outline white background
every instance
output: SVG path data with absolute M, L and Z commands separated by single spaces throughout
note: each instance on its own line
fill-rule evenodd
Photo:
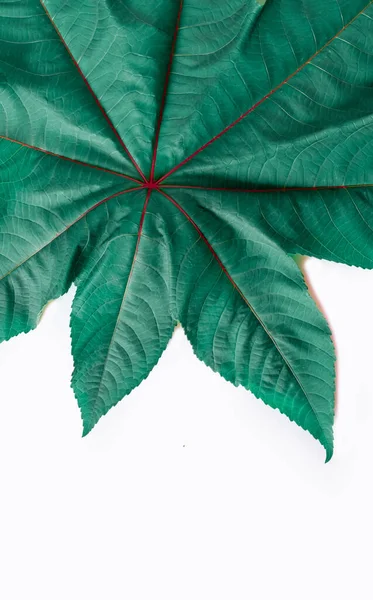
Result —
M 82 440 L 79 411 L 69 385 L 72 367 L 68 322 L 73 291 L 49 306 L 37 330 L 0 345 L 0 597 L 4 600 L 221 600 L 333 600 L 338 599 L 371 600 L 373 596 L 372 552 L 373 470 L 373 273 L 308 258 L 304 267 L 333 330 L 338 354 L 338 407 L 335 431 L 335 456 L 325 466 L 323 449 L 311 436 L 244 390 L 230 385 L 196 359 L 182 331 L 178 329 L 156 369 L 142 385 L 103 418 L 91 434 Z

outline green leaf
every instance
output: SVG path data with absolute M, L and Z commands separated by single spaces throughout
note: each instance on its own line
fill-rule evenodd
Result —
M 145 378 L 159 359 L 177 322 L 181 322 L 198 358 L 235 385 L 242 385 L 307 430 L 325 446 L 327 461 L 333 452 L 334 382 L 334 352 L 327 323 L 311 298 L 292 253 L 305 254 L 367 268 L 373 268 L 372 167 L 373 37 L 373 3 L 365 0 L 240 0 L 224 1 L 124 0 L 112 4 L 103 0 L 5 0 L 0 7 L 0 341 L 34 328 L 46 303 L 66 292 L 73 281 L 78 286 L 70 318 L 74 367 L 72 385 L 82 413 L 86 435 L 103 415 Z

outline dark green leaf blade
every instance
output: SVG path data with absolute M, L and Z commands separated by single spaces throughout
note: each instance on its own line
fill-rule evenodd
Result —
M 169 186 L 165 185 L 163 189 L 175 197 L 179 190 L 187 192 L 197 203 L 201 212 L 207 212 L 229 223 L 237 214 L 254 229 L 277 242 L 279 246 L 289 254 L 302 254 L 365 268 L 373 268 L 373 224 L 372 220 L 373 198 L 370 186 L 330 188 L 265 189 L 257 190 L 253 189 L 225 190 L 218 189 Z
M 87 213 L 103 202 L 133 186 L 133 181 L 100 170 L 82 166 L 0 139 L 1 182 L 0 189 L 0 339 L 3 340 L 36 327 L 40 314 L 47 302 L 65 293 L 73 281 L 77 260 L 89 237 L 86 219 Z
M 231 208 L 228 212 L 226 197 L 222 216 L 216 211 L 203 210 L 189 190 L 174 190 L 172 198 L 168 197 L 171 206 L 163 208 L 164 214 L 170 213 L 169 221 L 174 220 L 172 228 L 178 232 L 178 241 L 173 253 L 176 276 L 175 292 L 177 313 L 197 356 L 229 381 L 243 385 L 271 406 L 277 408 L 317 438 L 325 447 L 327 461 L 331 458 L 333 449 L 334 385 L 334 353 L 328 326 L 309 294 L 298 267 L 271 239 L 255 227 L 236 210 L 233 195 Z
M 307 2 L 307 14 L 315 11 L 313 27 L 300 9 L 296 7 L 291 13 L 291 0 L 285 3 L 288 26 L 282 34 L 278 12 L 284 11 L 281 3 L 272 2 L 265 6 L 254 32 L 246 38 L 247 62 L 236 75 L 226 79 L 226 71 L 222 70 L 223 81 L 214 93 L 220 93 L 214 110 L 210 105 L 194 115 L 200 120 L 192 126 L 193 135 L 199 137 L 195 144 L 186 151 L 184 142 L 176 162 L 167 150 L 158 156 L 159 168 L 165 173 L 172 166 L 167 183 L 185 183 L 193 179 L 195 185 L 223 187 L 299 187 L 365 184 L 370 182 L 370 166 L 373 156 L 372 130 L 373 74 L 373 57 L 371 51 L 371 41 L 373 34 L 373 2 L 318 2 Z M 173 122 L 172 103 L 165 112 L 162 132 L 166 135 L 167 129 Z M 211 103 L 210 93 L 204 89 L 199 92 L 205 101 Z M 217 109 L 224 118 L 212 118 L 212 124 L 208 127 L 211 117 Z M 273 73 L 269 80 L 263 65 L 263 60 Z M 181 64 L 177 70 L 186 76 L 188 72 Z M 231 69 L 240 70 L 237 62 L 233 61 Z M 208 121 L 201 122 L 200 115 L 208 115 Z M 186 137 L 181 129 L 173 135 Z M 263 37 L 265 41 L 262 53 L 259 44 Z M 258 60 L 261 66 L 260 75 L 256 70 Z M 173 90 L 172 99 L 178 92 Z M 204 85 L 202 80 L 197 89 Z M 170 142 L 168 134 L 164 139 Z
M 110 125 L 105 119 L 96 98 L 92 94 L 80 74 L 38 0 L 23 0 L 15 2 L 2 2 L 0 10 L 0 137 L 10 138 L 67 157 L 125 173 L 135 178 L 139 176 Z
M 131 1 L 119 0 L 109 3 L 96 0 L 87 0 L 83 2 L 52 0 L 43 0 L 43 4 L 67 46 L 90 83 L 127 147 L 146 175 L 150 170 L 156 125 L 168 63 L 179 5 L 176 0 L 157 0 L 156 6 L 146 0 Z
M 172 315 L 171 276 L 169 249 L 166 240 L 162 239 L 162 220 L 159 214 L 159 202 L 146 191 L 138 191 L 117 198 L 96 210 L 88 219 L 88 226 L 93 219 L 97 224 L 89 227 L 95 231 L 80 260 L 80 271 L 76 281 L 78 288 L 73 304 L 71 323 L 72 347 L 75 367 L 72 383 L 82 414 L 84 425 L 84 435 L 88 433 L 102 416 L 143 380 L 158 361 L 170 338 L 176 323 Z

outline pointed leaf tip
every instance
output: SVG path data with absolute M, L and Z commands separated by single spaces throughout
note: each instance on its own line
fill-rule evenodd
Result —
M 332 458 L 334 453 L 334 445 L 333 441 L 329 444 L 324 445 L 324 446 L 326 453 L 325 460 L 325 464 L 329 462 Z

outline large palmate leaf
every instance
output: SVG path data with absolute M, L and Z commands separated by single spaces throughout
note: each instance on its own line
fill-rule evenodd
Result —
M 34 328 L 46 302 L 64 293 L 74 281 L 78 285 L 71 316 L 72 345 L 75 367 L 72 382 L 87 433 L 105 413 L 147 376 L 166 346 L 178 320 L 182 324 L 197 356 L 229 381 L 245 387 L 303 427 L 324 445 L 329 460 L 333 449 L 334 355 L 328 326 L 309 295 L 301 273 L 290 254 L 298 253 L 373 268 L 373 3 L 362 0 L 179 0 L 43 0 L 3 0 L 0 4 L 0 336 L 2 340 Z

